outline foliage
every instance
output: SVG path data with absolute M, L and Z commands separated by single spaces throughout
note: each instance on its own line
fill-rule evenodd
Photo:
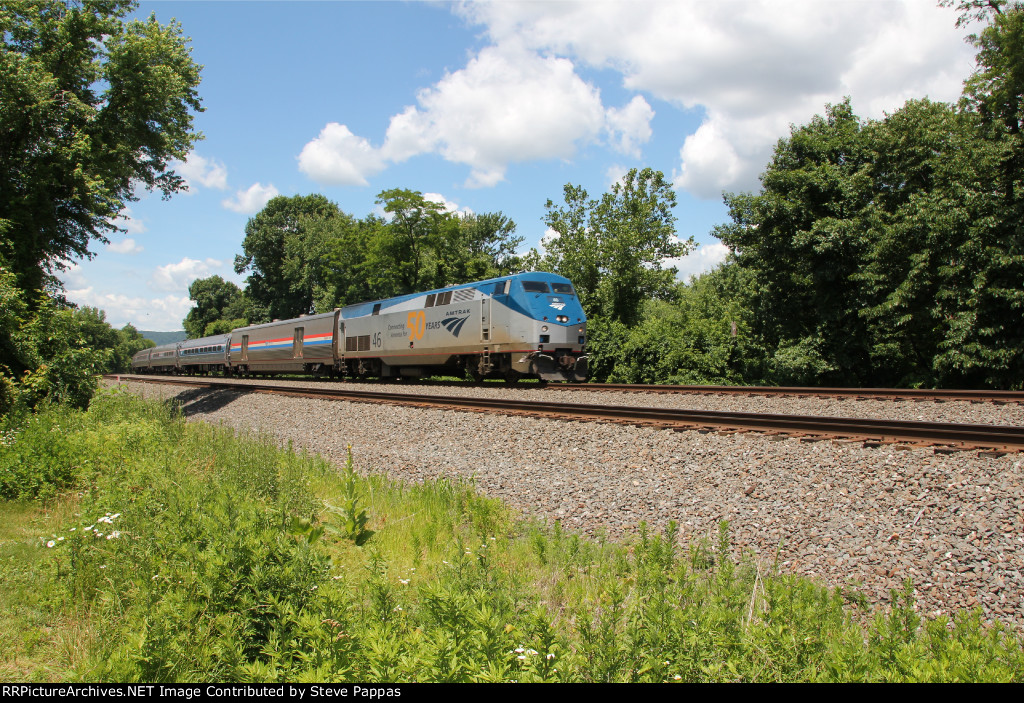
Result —
M 162 27 L 153 16 L 143 22 L 123 20 L 136 4 L 123 0 L 83 0 L 74 4 L 53 0 L 28 0 L 0 6 L 0 170 L 0 219 L 5 229 L 0 256 L 6 258 L 22 290 L 43 289 L 52 271 L 63 269 L 70 258 L 91 256 L 90 240 L 107 241 L 108 234 L 118 230 L 114 220 L 126 203 L 137 199 L 136 187 L 159 191 L 166 197 L 185 188 L 185 182 L 167 167 L 171 159 L 184 159 L 198 136 L 192 129 L 192 112 L 202 110 L 196 90 L 200 68 L 191 59 L 187 41 L 176 22 Z
M 388 219 L 372 214 L 360 220 L 344 213 L 322 195 L 277 197 L 248 222 L 242 255 L 235 258 L 236 272 L 251 271 L 245 292 L 248 319 L 254 323 L 319 311 L 324 312 L 336 307 L 508 274 L 518 269 L 520 261 L 514 252 L 523 239 L 514 236 L 515 224 L 501 213 L 459 214 L 448 212 L 442 203 L 430 202 L 419 191 L 392 189 L 381 192 L 377 199 Z
M 996 624 L 983 624 L 977 612 L 930 620 L 917 615 L 909 585 L 873 616 L 845 605 L 845 596 L 733 553 L 725 522 L 715 538 L 682 543 L 674 522 L 656 535 L 644 525 L 622 543 L 582 538 L 559 528 L 518 520 L 500 502 L 477 495 L 470 485 L 446 480 L 404 485 L 381 475 L 356 477 L 354 491 L 340 484 L 336 471 L 317 458 L 285 452 L 266 439 L 234 437 L 228 429 L 184 422 L 165 407 L 117 392 L 100 395 L 86 413 L 49 408 L 26 425 L 4 432 L 5 441 L 41 448 L 58 433 L 65 456 L 75 456 L 83 470 L 60 481 L 48 495 L 74 484 L 82 496 L 48 520 L 23 521 L 14 540 L 10 519 L 0 520 L 1 608 L 7 629 L 23 637 L 0 640 L 5 658 L 21 662 L 17 678 L 101 681 L 477 681 L 1019 681 L 1024 673 L 1022 640 Z M 317 506 L 353 492 L 368 498 L 374 539 L 360 549 L 347 537 L 322 530 Z M 82 643 L 45 674 L 34 662 L 72 635 Z M 30 573 L 34 593 L 43 595 L 30 612 L 20 608 Z M 21 449 L 28 469 L 41 470 L 50 457 Z M 20 547 L 41 523 L 47 525 L 34 550 Z M 37 621 L 51 623 L 42 642 L 28 638 Z M 0 504 L 5 519 L 21 508 Z
M 326 219 L 346 217 L 335 204 L 321 194 L 304 196 L 278 196 L 270 200 L 264 208 L 247 222 L 242 248 L 244 253 L 235 257 L 235 272 L 240 274 L 250 270 L 245 291 L 248 308 L 245 315 L 253 324 L 294 317 L 312 312 L 315 292 L 321 282 L 325 272 L 327 241 L 322 229 L 314 224 Z
M 347 458 L 343 473 L 343 503 L 339 508 L 327 507 L 340 517 L 340 527 L 334 528 L 337 532 L 353 542 L 357 546 L 363 546 L 374 533 L 366 527 L 369 518 L 366 510 L 360 507 L 360 498 L 357 486 L 357 477 L 352 456 L 351 445 L 347 445 Z
M 785 384 L 869 385 L 1019 386 L 1024 370 L 1024 332 L 1011 322 L 1024 308 L 1024 293 L 1018 284 L 1024 275 L 1024 256 L 1015 203 L 1010 203 L 1004 148 L 998 139 L 988 138 L 979 113 L 925 100 L 911 101 L 883 120 L 863 122 L 854 115 L 848 100 L 779 141 L 772 163 L 762 177 L 762 193 L 726 196 L 733 222 L 717 229 L 718 236 L 735 251 L 737 263 L 752 275 L 755 287 L 748 301 L 754 331 L 770 349 L 766 372 L 770 381 Z
M 234 283 L 226 281 L 215 275 L 204 279 L 197 279 L 189 285 L 189 298 L 196 303 L 184 318 L 183 325 L 186 332 L 193 339 L 218 333 L 206 331 L 212 326 L 225 321 L 236 321 L 244 318 L 245 304 L 242 292 Z M 238 327 L 244 326 L 248 323 L 243 321 Z M 214 327 L 219 330 L 223 324 Z
M 66 402 L 78 407 L 85 407 L 96 387 L 96 375 L 107 369 L 113 361 L 115 350 L 93 347 L 97 330 L 106 325 L 105 337 L 114 339 L 122 353 L 141 341 L 126 341 L 125 336 L 110 328 L 94 310 L 79 311 L 67 308 L 45 294 L 38 292 L 31 297 L 15 287 L 15 276 L 0 265 L 0 360 L 0 416 L 14 409 L 31 408 L 45 399 L 52 402 Z
M 204 329 L 202 336 L 211 336 L 227 334 L 236 329 L 247 326 L 250 323 L 244 318 L 236 318 L 234 319 L 220 319 L 209 322 Z
M 673 288 L 676 268 L 663 268 L 665 259 L 684 255 L 693 248 L 693 241 L 679 242 L 675 235 L 675 217 L 670 210 L 676 203 L 674 192 L 662 173 L 646 168 L 642 170 L 632 169 L 598 200 L 592 200 L 583 188 L 566 184 L 564 191 L 565 206 L 556 206 L 549 199 L 544 223 L 559 236 L 545 239 L 546 256 L 539 262 L 543 268 L 557 272 L 573 281 L 588 316 L 602 316 L 629 326 L 635 325 L 639 319 L 643 301 L 649 298 L 667 298 Z

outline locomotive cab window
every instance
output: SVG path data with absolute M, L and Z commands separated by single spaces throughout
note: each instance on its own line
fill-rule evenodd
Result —
M 380 303 L 376 303 L 373 308 L 372 313 L 372 315 L 379 315 L 380 309 L 381 309 L 381 305 Z
M 523 280 L 522 284 L 525 292 L 546 293 L 550 292 L 547 282 L 537 281 L 533 281 Z
M 571 285 L 563 283 L 553 282 L 552 287 L 554 293 L 558 293 L 570 295 L 575 295 L 575 291 Z

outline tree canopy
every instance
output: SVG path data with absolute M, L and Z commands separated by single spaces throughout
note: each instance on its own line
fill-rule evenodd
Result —
M 201 68 L 191 60 L 189 45 L 178 24 L 160 25 L 153 16 L 144 21 L 124 19 L 136 3 L 120 0 L 83 0 L 74 4 L 57 0 L 25 0 L 0 4 L 0 200 L 0 229 L 4 234 L 1 254 L 15 274 L 21 289 L 39 289 L 52 282 L 51 273 L 64 268 L 68 259 L 93 256 L 88 247 L 93 240 L 104 242 L 118 229 L 114 221 L 139 186 L 168 196 L 185 188 L 185 182 L 168 167 L 171 159 L 184 159 L 199 135 L 192 130 L 193 113 L 203 110 L 197 92 Z
M 186 331 L 190 338 L 197 338 L 216 333 L 207 331 L 210 325 L 220 320 L 241 321 L 245 316 L 245 301 L 241 290 L 234 283 L 226 281 L 217 275 L 193 281 L 189 287 L 189 296 L 196 304 L 189 312 L 183 322 Z
M 564 206 L 557 206 L 549 199 L 544 222 L 557 236 L 545 240 L 546 257 L 539 263 L 573 280 L 588 315 L 602 315 L 629 325 L 638 323 L 644 299 L 671 297 L 677 271 L 674 267 L 665 267 L 666 259 L 683 256 L 693 248 L 693 241 L 680 242 L 675 235 L 675 218 L 672 209 L 676 204 L 675 193 L 660 171 L 645 168 L 631 170 L 598 200 L 592 200 L 583 188 L 567 184 L 564 189 Z

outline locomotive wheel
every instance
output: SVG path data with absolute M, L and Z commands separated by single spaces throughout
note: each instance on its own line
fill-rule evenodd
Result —
M 504 374 L 504 378 L 505 382 L 509 385 L 513 385 L 517 384 L 521 377 L 521 375 L 518 371 L 510 369 Z

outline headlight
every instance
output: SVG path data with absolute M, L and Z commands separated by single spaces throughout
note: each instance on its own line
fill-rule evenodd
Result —
M 548 326 L 544 325 L 541 329 L 542 332 L 547 332 L 548 330 Z

